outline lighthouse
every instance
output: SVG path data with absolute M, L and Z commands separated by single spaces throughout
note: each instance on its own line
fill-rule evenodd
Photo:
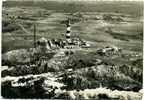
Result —
M 66 31 L 66 35 L 65 33 L 67 43 L 71 43 L 71 31 L 70 20 L 68 19 L 66 24 L 67 28 Z

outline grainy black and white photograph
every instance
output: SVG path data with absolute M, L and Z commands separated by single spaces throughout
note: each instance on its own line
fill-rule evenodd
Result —
M 2 24 L 1 57 L 2 61 L 1 70 L 1 99 L 28 99 L 71 100 L 142 100 L 143 92 L 142 86 L 143 76 L 143 1 L 141 0 L 2 0 Z

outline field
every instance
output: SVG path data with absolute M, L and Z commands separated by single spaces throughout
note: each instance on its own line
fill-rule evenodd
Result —
M 33 74 L 37 74 L 43 77 L 42 73 L 47 76 L 50 72 L 54 78 L 58 78 L 57 81 L 66 85 L 66 87 L 61 87 L 67 90 L 67 92 L 71 91 L 75 92 L 74 89 L 80 90 L 87 89 L 93 89 L 98 88 L 100 84 L 111 89 L 112 91 L 116 89 L 122 91 L 128 92 L 131 99 L 129 100 L 140 100 L 138 99 L 132 99 L 131 94 L 127 91 L 132 91 L 136 94 L 141 95 L 139 91 L 142 89 L 142 74 L 143 36 L 143 6 L 141 2 L 122 2 L 118 1 L 112 2 L 108 1 L 86 2 L 67 2 L 45 1 L 38 2 L 26 1 L 8 1 L 3 3 L 2 14 L 2 54 L 4 55 L 12 50 L 18 50 L 32 48 L 34 43 L 33 37 L 34 31 L 34 25 L 36 25 L 36 38 L 37 40 L 43 37 L 47 39 L 65 39 L 63 35 L 66 31 L 66 27 L 64 23 L 67 18 L 71 18 L 72 36 L 75 37 L 79 37 L 91 43 L 91 47 L 78 50 L 74 50 L 74 55 L 66 56 L 59 58 L 61 50 L 57 52 L 54 56 L 47 61 L 49 65 L 47 73 L 45 73 L 38 68 L 38 73 L 28 71 L 24 72 L 18 69 L 23 69 L 26 65 L 22 66 L 21 64 L 16 65 L 16 63 L 11 65 L 6 62 L 3 63 L 3 70 L 7 65 L 9 70 L 2 73 L 3 80 L 5 79 L 9 80 L 5 76 L 9 75 L 15 77 L 19 79 L 22 75 Z M 120 48 L 122 52 L 112 55 L 100 55 L 95 52 L 99 49 L 107 47 L 107 46 Z M 33 98 L 33 95 L 38 94 L 36 98 L 43 97 L 41 98 L 55 97 L 50 94 L 48 95 L 40 95 L 39 91 L 35 93 L 27 93 L 27 95 L 18 94 L 14 93 L 14 98 Z M 5 94 L 10 90 L 7 87 L 7 83 L 4 83 L 3 90 L 6 89 L 3 93 L 4 97 L 12 98 Z M 98 98 L 108 98 L 107 96 L 103 95 L 98 95 Z M 68 74 L 66 71 L 70 69 L 74 70 Z M 34 85 L 35 90 L 39 90 L 39 88 Z M 33 70 L 32 68 L 28 67 L 28 70 Z M 23 78 L 27 79 L 27 76 L 23 76 Z M 64 98 L 66 97 L 60 96 L 58 98 Z M 76 82 L 72 84 L 70 81 Z M 16 88 L 17 92 L 20 90 Z M 78 93 L 80 96 L 81 92 Z M 64 79 L 59 79 L 61 77 Z M 110 98 L 112 96 L 109 94 Z M 20 54 L 16 54 L 17 56 Z
M 5 2 L 3 5 L 3 25 L 8 24 L 11 20 L 7 22 L 7 18 L 5 14 L 9 14 L 9 16 L 13 17 L 18 17 L 15 22 L 6 27 L 3 27 L 2 41 L 3 47 L 3 52 L 10 50 L 19 48 L 30 47 L 32 43 L 33 35 L 33 23 L 36 23 L 37 29 L 37 38 L 44 37 L 51 38 L 55 38 L 62 37 L 61 33 L 65 33 L 65 25 L 60 23 L 63 21 L 69 16 L 70 17 L 78 17 L 76 16 L 80 17 L 75 19 L 79 19 L 85 20 L 83 22 L 81 21 L 72 25 L 72 33 L 80 35 L 82 39 L 83 38 L 92 41 L 96 42 L 97 46 L 105 44 L 113 44 L 120 47 L 125 49 L 129 49 L 135 51 L 142 51 L 142 16 L 142 4 L 135 2 L 126 3 L 120 2 L 121 3 L 116 2 L 104 3 L 99 2 L 97 3 L 87 3 L 89 4 L 81 3 L 76 3 L 44 2 L 32 2 L 28 1 L 30 2 Z M 125 20 L 124 22 L 110 21 L 100 20 L 96 20 L 97 17 L 101 17 L 102 15 L 106 14 L 108 13 L 115 17 L 120 17 L 124 19 Z M 22 24 L 28 32 L 27 33 L 23 30 L 16 24 Z M 107 27 L 112 29 L 114 33 L 110 33 L 106 32 Z M 9 28 L 13 27 L 18 29 L 9 30 L 9 31 L 4 28 Z M 77 14 L 73 15 L 71 15 L 75 13 Z M 85 21 L 87 18 L 89 20 Z M 14 24 L 15 26 L 12 25 Z

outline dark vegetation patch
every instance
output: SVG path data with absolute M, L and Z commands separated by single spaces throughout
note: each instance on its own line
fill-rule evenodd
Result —
M 124 20 L 120 17 L 114 18 L 112 16 L 114 15 L 108 14 L 104 14 L 103 16 L 103 20 L 113 22 L 122 22 Z
M 141 33 L 140 34 L 132 35 L 123 34 L 117 33 L 108 33 L 110 34 L 116 39 L 124 40 L 125 41 L 129 41 L 129 39 L 135 39 L 142 40 L 143 38 L 141 37 L 143 37 Z
M 49 98 L 53 96 L 51 95 L 45 95 L 45 91 L 46 92 L 42 86 L 42 85 L 44 81 L 44 79 L 42 78 L 40 78 L 38 79 L 33 82 L 35 84 L 29 84 L 25 86 L 16 87 L 12 87 L 11 81 L 7 81 L 2 84 L 2 94 L 3 98 L 15 98 L 19 99 L 18 98 L 20 99 L 25 98 L 25 99 L 27 98 L 31 99 L 29 98 Z
M 2 23 L 2 31 L 3 33 L 7 32 L 11 32 L 15 31 L 19 29 L 19 26 L 17 24 L 13 23 L 12 23 L 8 20 L 3 20 Z
M 139 82 L 142 82 L 142 71 L 140 70 L 144 69 L 141 67 L 143 66 L 142 63 L 142 59 L 136 59 L 136 60 L 131 62 L 131 65 L 127 65 L 125 64 L 119 67 L 120 72 L 124 73 L 125 75 L 129 76 Z
M 70 18 L 71 25 L 72 24 L 74 24 L 82 21 L 81 17 L 74 17 Z M 64 20 L 59 23 L 63 24 L 66 24 L 67 22 L 67 20 Z
M 67 62 L 68 65 L 70 65 L 66 67 L 68 68 L 72 68 L 76 69 L 85 67 L 89 67 L 95 65 L 95 60 L 94 55 L 90 54 L 84 54 L 80 52 L 78 52 L 70 56 Z
M 18 19 L 25 20 L 37 21 L 36 20 L 36 19 L 32 17 L 27 16 L 29 17 L 25 16 L 18 16 Z
M 33 47 L 33 41 L 21 40 L 11 40 L 13 41 L 6 42 L 2 42 L 2 53 L 5 53 L 11 50 L 20 49 L 25 48 L 29 48 Z

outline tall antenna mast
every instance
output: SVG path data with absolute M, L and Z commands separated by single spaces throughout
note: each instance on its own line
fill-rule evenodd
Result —
M 34 48 L 36 48 L 36 24 L 34 22 L 34 32 L 33 36 L 35 37 L 33 37 L 34 41 Z

